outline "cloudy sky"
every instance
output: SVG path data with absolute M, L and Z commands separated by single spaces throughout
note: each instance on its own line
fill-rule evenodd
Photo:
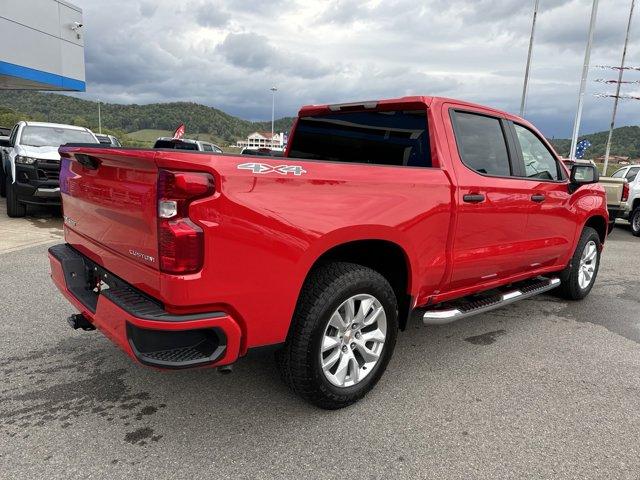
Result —
M 294 115 L 302 104 L 340 102 L 418 94 L 448 96 L 477 102 L 514 112 L 518 112 L 534 0 L 271 0 L 74 0 L 85 12 L 87 93 L 82 96 L 118 103 L 144 103 L 180 100 L 200 102 L 248 119 L 269 119 L 271 115 L 271 86 L 277 85 L 276 116 Z M 527 115 L 547 136 L 570 137 L 576 102 L 592 0 L 540 0 Z M 600 0 L 591 65 L 619 64 L 631 0 Z M 612 101 L 593 97 L 594 93 L 614 90 L 593 80 L 600 78 L 615 78 L 617 72 L 592 69 L 587 87 L 582 133 L 608 129 Z M 627 64 L 640 66 L 640 8 L 639 4 L 629 47 Z M 621 102 L 618 124 L 640 124 L 640 101 Z M 640 85 L 629 85 L 625 93 L 640 95 Z M 639 72 L 627 74 L 627 80 L 640 80 Z

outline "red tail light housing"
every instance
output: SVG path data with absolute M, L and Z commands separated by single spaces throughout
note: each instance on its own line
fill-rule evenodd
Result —
M 195 200 L 212 195 L 215 190 L 213 176 L 207 173 L 199 172 L 177 172 L 165 170 L 159 170 L 157 194 L 158 198 L 158 253 L 160 270 L 166 273 L 175 274 L 186 274 L 198 272 L 202 267 L 204 259 L 204 234 L 201 228 L 189 218 L 189 205 Z
M 628 182 L 625 181 L 624 185 L 623 183 L 623 188 L 621 201 L 625 202 L 628 200 L 629 194 L 629 186 Z

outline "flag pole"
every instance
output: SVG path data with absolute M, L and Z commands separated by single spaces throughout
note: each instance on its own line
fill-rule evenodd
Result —
M 588 74 L 591 50 L 597 14 L 598 0 L 593 0 L 588 36 L 583 67 L 581 80 L 578 97 L 578 106 L 574 122 L 571 146 L 570 155 L 570 160 L 575 160 L 575 150 L 577 143 L 581 120 L 583 107 L 585 87 Z
M 536 22 L 538 11 L 539 4 L 539 0 L 535 0 L 533 17 L 528 52 L 525 71 L 525 76 L 523 85 L 523 89 L 520 108 L 520 117 L 524 117 L 525 110 L 526 106 L 526 100 L 528 91 L 528 87 L 530 74 L 530 68 L 535 31 Z
M 607 171 L 613 132 L 617 110 L 624 69 L 628 43 L 630 30 L 631 26 L 635 0 L 631 0 L 630 10 L 626 34 L 619 73 L 614 100 L 611 122 L 606 146 L 604 163 L 603 174 L 605 176 L 607 175 Z

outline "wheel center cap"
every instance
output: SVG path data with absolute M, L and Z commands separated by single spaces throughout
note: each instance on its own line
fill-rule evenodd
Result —
M 350 329 L 348 329 L 345 333 L 343 337 L 343 342 L 344 344 L 348 344 L 351 342 L 352 334 L 352 330 Z

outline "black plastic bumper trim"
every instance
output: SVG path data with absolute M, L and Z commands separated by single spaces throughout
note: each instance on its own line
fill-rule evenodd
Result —
M 217 327 L 202 329 L 180 330 L 151 330 L 138 327 L 127 322 L 127 336 L 129 344 L 136 358 L 145 365 L 170 369 L 180 369 L 197 367 L 213 363 L 221 358 L 226 350 L 226 337 L 223 331 Z
M 49 248 L 49 253 L 61 263 L 67 287 L 82 304 L 92 312 L 95 313 L 99 296 L 102 295 L 135 318 L 158 321 L 179 322 L 224 317 L 226 313 L 218 311 L 180 315 L 168 313 L 162 303 L 137 289 L 83 255 L 68 244 L 59 244 Z M 99 292 L 95 287 L 101 281 L 103 285 Z

